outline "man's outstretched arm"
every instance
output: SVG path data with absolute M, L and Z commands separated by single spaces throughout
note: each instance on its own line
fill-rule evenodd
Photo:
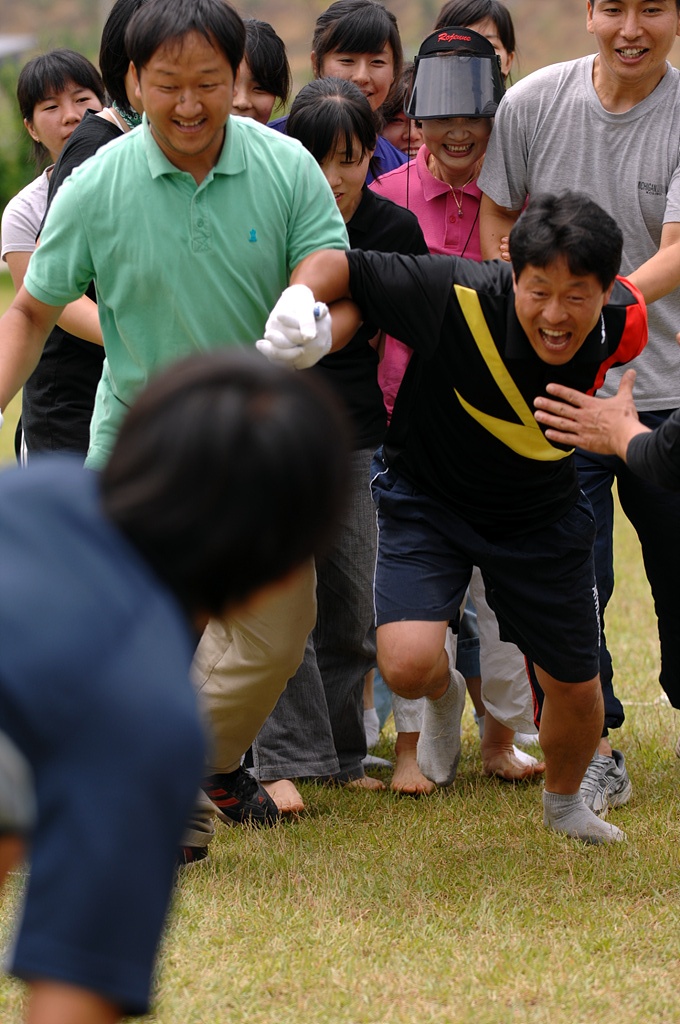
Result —
M 272 361 L 297 369 L 304 369 L 313 365 L 330 352 L 344 347 L 357 331 L 361 323 L 360 311 L 349 299 L 349 268 L 345 252 L 338 250 L 323 250 L 307 256 L 292 272 L 290 285 L 282 294 L 267 320 L 263 339 L 256 342 L 257 348 Z
M 670 222 L 663 226 L 659 249 L 650 259 L 627 276 L 640 290 L 648 304 L 668 294 L 680 285 L 680 223 Z
M 668 489 L 680 492 L 680 410 L 676 410 L 658 427 L 652 431 L 640 422 L 631 396 L 636 373 L 629 369 L 622 378 L 617 396 L 607 399 L 594 398 L 555 384 L 548 385 L 548 390 L 555 398 L 536 397 L 535 402 L 538 410 L 535 414 L 537 420 L 547 425 L 546 436 L 552 440 L 605 454 L 615 454 L 624 460 L 633 473 Z
M 350 288 L 349 267 L 346 252 L 338 250 L 323 250 L 312 254 L 304 259 L 294 270 L 291 276 L 291 284 L 303 284 L 310 288 L 317 300 L 328 304 L 344 298 L 350 298 Z
M 50 306 L 38 301 L 22 286 L 8 310 L 0 319 L 0 410 L 6 408 L 8 403 L 20 389 L 38 364 L 47 337 L 59 318 L 64 307 Z

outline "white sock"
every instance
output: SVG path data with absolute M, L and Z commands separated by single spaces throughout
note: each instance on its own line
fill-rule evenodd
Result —
M 426 698 L 424 708 L 422 725 L 417 747 L 417 762 L 420 769 L 426 777 L 440 786 L 450 785 L 455 778 L 461 750 L 461 719 L 465 703 L 466 689 L 464 677 L 455 669 L 449 669 L 449 686 L 443 696 L 436 700 Z
M 379 718 L 376 707 L 364 708 L 364 725 L 367 749 L 371 749 L 377 745 L 380 737 L 380 729 Z
M 588 808 L 579 793 L 566 795 L 553 793 L 543 790 L 544 824 L 555 831 L 593 844 L 623 841 L 627 838 L 625 833 L 615 826 L 603 821 Z

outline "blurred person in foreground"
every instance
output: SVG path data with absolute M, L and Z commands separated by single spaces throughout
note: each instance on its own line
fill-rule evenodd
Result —
M 296 141 L 274 133 L 252 119 L 230 116 L 246 35 L 242 19 L 226 0 L 147 0 L 131 16 L 123 37 L 132 87 L 143 113 L 143 124 L 110 143 L 76 169 L 56 194 L 19 295 L 0 321 L 0 408 L 15 393 L 35 366 L 47 334 L 64 306 L 95 282 L 106 359 L 92 415 L 87 466 L 100 469 L 106 463 L 123 416 L 144 385 L 162 367 L 193 352 L 253 344 L 261 336 L 267 316 L 294 268 L 319 249 L 347 247 L 346 229 L 325 178 L 313 157 Z M 296 593 L 274 596 L 255 613 L 210 620 L 198 645 L 194 666 L 197 685 L 208 712 L 213 740 L 203 789 L 228 824 L 256 820 L 265 826 L 278 820 L 277 805 L 242 766 L 242 758 L 303 657 L 306 639 L 315 621 L 315 574 L 311 560 L 306 575 L 300 574 Z M 205 857 L 213 828 L 210 808 L 202 807 L 182 843 L 187 859 Z M 330 317 L 317 318 L 308 310 L 308 333 L 325 341 Z M 343 320 L 335 312 L 333 328 Z
M 319 383 L 272 366 L 254 353 L 211 353 L 181 361 L 154 379 L 127 415 L 102 474 L 83 469 L 75 456 L 53 455 L 0 474 L 0 762 L 0 869 L 8 870 L 27 836 L 31 868 L 22 920 L 11 963 L 12 973 L 28 982 L 27 1020 L 32 1024 L 106 1024 L 147 1011 L 154 959 L 171 891 L 179 841 L 204 771 L 204 739 L 189 671 L 196 639 L 209 616 L 254 609 L 273 592 L 289 593 L 304 562 L 324 548 L 341 509 L 348 479 L 345 421 Z

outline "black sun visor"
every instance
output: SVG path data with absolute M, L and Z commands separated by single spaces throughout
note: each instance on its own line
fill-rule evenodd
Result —
M 504 92 L 504 88 L 496 57 L 483 57 L 448 53 L 422 58 L 418 63 L 412 92 L 405 111 L 408 117 L 421 120 L 450 117 L 493 117 Z
M 420 120 L 450 117 L 493 117 L 505 90 L 498 57 L 489 41 L 470 30 L 456 30 L 452 28 L 433 34 L 424 42 L 416 59 L 413 87 L 404 111 L 408 117 Z

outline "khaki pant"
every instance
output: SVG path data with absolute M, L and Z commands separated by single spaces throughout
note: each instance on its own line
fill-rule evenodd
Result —
M 307 637 L 314 626 L 316 617 L 316 577 L 311 560 L 287 582 L 275 587 L 257 603 L 252 611 L 222 620 L 212 619 L 203 634 L 194 658 L 193 675 L 201 706 L 207 724 L 209 744 L 207 775 L 235 771 L 283 692 L 289 678 L 294 675 L 303 659 Z

